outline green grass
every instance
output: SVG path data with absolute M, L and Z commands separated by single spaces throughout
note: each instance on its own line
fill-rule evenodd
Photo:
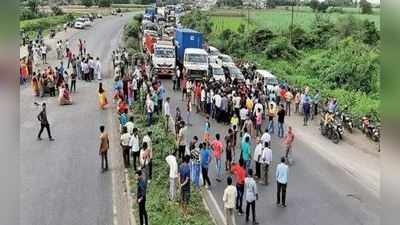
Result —
M 184 219 L 178 203 L 168 201 L 169 185 L 169 169 L 165 159 L 166 154 L 175 148 L 174 134 L 170 133 L 166 133 L 163 124 L 166 121 L 158 116 L 155 117 L 151 128 L 147 128 L 143 108 L 136 105 L 133 110 L 132 115 L 134 116 L 135 126 L 140 132 L 139 136 L 142 137 L 148 130 L 152 130 L 153 156 L 153 176 L 151 182 L 147 187 L 146 206 L 149 218 L 149 224 L 176 225 L 184 225 L 188 224 L 195 225 L 212 225 L 213 223 L 208 212 L 204 207 L 200 193 L 191 188 L 191 199 L 188 208 L 188 217 Z M 136 181 L 134 177 L 134 172 L 131 168 L 129 171 L 129 182 L 131 186 L 131 191 L 136 192 Z M 131 208 L 138 213 L 137 205 L 136 202 Z M 138 220 L 138 214 L 135 214 L 135 215 Z
M 283 9 L 271 9 L 267 10 L 251 10 L 249 14 L 250 18 L 250 23 L 254 23 L 250 26 L 265 27 L 277 32 L 286 31 L 291 23 L 291 11 Z M 236 30 L 242 23 L 246 25 L 247 23 L 247 10 L 237 10 L 231 9 L 229 10 L 215 10 L 210 12 L 211 20 L 214 24 L 214 29 L 216 32 L 221 31 L 224 29 L 229 29 Z M 360 14 L 354 11 L 358 9 L 351 8 L 353 9 L 346 9 L 344 14 L 336 13 L 326 13 L 321 15 L 330 18 L 334 22 L 337 20 L 345 19 L 347 15 L 352 15 L 358 18 L 374 21 L 379 31 L 380 28 L 380 15 L 376 13 L 369 15 Z M 294 17 L 294 24 L 301 26 L 308 31 L 316 15 L 308 8 L 298 8 L 295 8 Z

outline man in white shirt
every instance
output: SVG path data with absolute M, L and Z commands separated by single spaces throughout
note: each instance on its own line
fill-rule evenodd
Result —
M 175 156 L 175 152 L 171 152 L 166 158 L 166 161 L 169 166 L 169 181 L 170 185 L 169 192 L 169 199 L 170 201 L 174 201 L 175 200 L 176 192 L 176 186 L 178 175 L 178 168 L 177 161 Z
M 269 184 L 268 180 L 269 174 L 268 176 L 269 168 L 270 164 L 271 166 L 272 158 L 272 150 L 267 146 L 269 146 L 268 142 L 265 142 L 264 145 L 263 152 L 262 150 L 261 162 L 264 167 L 264 181 L 265 185 L 267 185 Z
M 123 153 L 123 157 L 125 169 L 129 168 L 130 167 L 129 150 L 130 135 L 127 131 L 127 128 L 125 127 L 123 127 L 123 131 L 121 136 L 120 139 L 120 144 L 122 148 Z
M 130 115 L 129 120 L 125 125 L 127 128 L 128 133 L 131 135 L 133 134 L 134 125 L 133 121 L 133 117 L 131 116 Z
M 170 131 L 169 130 L 169 123 L 171 115 L 170 110 L 170 97 L 167 97 L 165 102 L 164 105 L 164 114 L 166 122 L 165 126 L 166 128 L 166 132 Z
M 97 57 L 95 67 L 94 73 L 96 74 L 97 80 L 100 80 L 98 81 L 102 80 L 102 67 L 100 62 L 99 57 Z
M 149 152 L 148 159 L 149 159 L 148 164 L 148 172 L 149 170 L 148 177 L 149 183 L 152 178 L 152 163 L 153 155 L 152 142 L 151 138 L 152 132 L 150 131 L 148 131 L 146 135 L 143 138 L 142 144 L 143 143 L 147 143 L 148 148 Z
M 42 59 L 43 64 L 47 64 L 47 49 L 46 45 L 43 44 L 40 49 L 41 49 Z
M 214 96 L 213 100 L 214 100 L 216 112 L 216 115 L 215 116 L 218 123 L 221 119 L 221 112 L 222 98 L 219 92 L 217 92 Z
M 281 163 L 278 164 L 276 170 L 277 190 L 277 205 L 282 207 L 286 207 L 286 192 L 288 177 L 288 167 L 285 162 L 285 157 L 281 157 Z M 282 205 L 280 205 L 281 201 L 281 196 L 282 198 Z
M 253 170 L 249 168 L 247 176 L 245 179 L 245 192 L 246 206 L 246 222 L 250 221 L 249 220 L 250 209 L 251 207 L 252 213 L 253 224 L 260 224 L 256 221 L 255 204 L 256 200 L 258 200 L 258 196 L 257 185 L 254 179 L 253 178 Z
M 232 101 L 233 101 L 233 103 L 235 111 L 235 112 L 238 116 L 240 112 L 241 100 L 240 96 L 239 96 L 235 93 L 234 93 Z
M 244 121 L 246 121 L 248 117 L 248 109 L 246 107 L 242 107 L 240 110 L 240 117 L 239 126 L 240 128 L 243 127 Z
M 257 138 L 256 142 L 257 142 L 254 153 L 253 158 L 254 161 L 256 166 L 254 167 L 256 168 L 255 179 L 260 179 L 261 177 L 261 162 L 263 149 L 263 145 L 260 139 L 261 138 Z
M 225 188 L 223 196 L 223 199 L 225 211 L 226 225 L 231 225 L 236 224 L 235 220 L 234 209 L 236 205 L 237 190 L 235 186 L 232 185 L 232 178 L 229 176 L 228 175 L 227 182 L 228 186 Z
M 90 73 L 89 80 L 94 80 L 94 73 L 96 65 L 92 57 L 90 57 L 88 63 Z
M 265 112 L 263 110 L 263 106 L 258 100 L 254 107 L 253 111 L 254 115 L 258 110 L 259 109 L 260 109 L 260 113 L 261 113 Z
M 133 133 L 131 137 L 129 142 L 129 146 L 131 147 L 132 156 L 133 160 L 133 166 L 135 171 L 137 170 L 136 163 L 137 160 L 139 160 L 139 149 L 140 151 L 139 139 L 137 130 L 138 132 L 137 128 L 133 128 Z
M 268 146 L 270 146 L 271 142 L 271 136 L 268 131 L 268 126 L 265 130 L 264 134 L 261 136 L 261 141 L 264 146 L 266 142 L 267 144 L 268 142 Z

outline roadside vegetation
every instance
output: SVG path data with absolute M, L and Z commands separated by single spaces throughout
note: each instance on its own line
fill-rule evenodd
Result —
M 198 11 L 194 11 L 181 19 L 183 25 L 203 32 L 209 44 L 216 47 L 225 53 L 233 56 L 238 60 L 245 60 L 256 64 L 258 68 L 269 70 L 279 78 L 288 80 L 291 85 L 297 87 L 310 86 L 312 94 L 319 89 L 323 97 L 336 97 L 341 107 L 348 106 L 355 119 L 365 115 L 370 115 L 376 119 L 379 117 L 379 110 L 380 96 L 379 91 L 380 65 L 379 61 L 380 51 L 380 33 L 374 21 L 359 18 L 353 14 L 346 15 L 343 19 L 337 20 L 319 13 L 310 13 L 314 17 L 309 22 L 308 28 L 295 22 L 293 27 L 287 24 L 279 24 L 280 29 L 271 28 L 268 24 L 261 26 L 253 21 L 248 27 L 246 22 L 236 20 L 237 16 L 225 18 L 228 22 L 230 18 L 235 18 L 231 23 L 231 28 L 221 28 L 215 24 L 212 16 Z M 268 19 L 257 19 L 258 23 L 262 23 Z M 269 10 L 262 12 L 267 14 Z M 288 16 L 282 14 L 282 18 Z M 289 34 L 292 29 L 292 36 Z
M 140 132 L 139 137 L 142 138 L 148 130 L 152 130 L 152 142 L 154 158 L 153 159 L 153 177 L 151 181 L 148 185 L 146 200 L 146 207 L 149 219 L 149 224 L 178 225 L 184 225 L 188 224 L 195 225 L 212 225 L 213 223 L 211 218 L 204 206 L 201 194 L 192 187 L 190 204 L 188 206 L 188 215 L 185 220 L 178 202 L 172 202 L 168 200 L 169 186 L 169 169 L 167 164 L 165 158 L 169 152 L 175 150 L 175 140 L 172 132 L 166 134 L 164 126 L 165 122 L 164 118 L 157 116 L 154 119 L 153 124 L 150 129 L 146 127 L 146 121 L 144 109 L 139 106 L 135 106 L 132 114 L 134 117 L 135 125 Z M 129 179 L 131 190 L 131 192 L 136 193 L 136 185 L 135 172 L 131 167 L 129 170 Z M 138 211 L 137 204 L 133 204 L 132 209 L 136 212 L 135 215 L 138 219 Z M 178 190 L 177 196 L 179 196 L 179 192 Z
M 191 201 L 188 207 L 188 217 L 185 219 L 177 202 L 172 202 L 168 201 L 169 185 L 168 181 L 169 177 L 169 169 L 167 164 L 165 158 L 169 152 L 175 150 L 175 138 L 172 132 L 166 133 L 164 125 L 165 119 L 155 115 L 154 121 L 151 127 L 147 129 L 144 108 L 139 106 L 145 103 L 140 102 L 133 108 L 132 115 L 134 117 L 135 125 L 138 129 L 140 138 L 144 136 L 150 128 L 152 132 L 153 150 L 154 157 L 153 160 L 153 178 L 148 186 L 146 205 L 150 224 L 177 225 L 191 224 L 192 225 L 213 225 L 212 220 L 204 206 L 200 192 L 192 191 L 191 196 Z M 125 45 L 130 55 L 141 55 L 140 44 L 140 26 L 143 15 L 136 15 L 132 21 L 125 26 L 123 35 Z M 129 168 L 129 180 L 132 193 L 136 193 L 136 182 L 134 170 Z M 138 211 L 137 204 L 134 204 L 131 209 L 135 211 L 136 218 L 138 218 Z

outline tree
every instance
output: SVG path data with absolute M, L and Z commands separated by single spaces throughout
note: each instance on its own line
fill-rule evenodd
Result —
M 371 14 L 372 12 L 372 4 L 366 0 L 360 0 L 359 4 L 361 9 L 361 13 L 364 14 Z
M 379 31 L 378 31 L 376 26 L 374 22 L 373 21 L 365 20 L 364 20 L 362 24 L 363 31 L 361 37 L 364 43 L 371 45 L 377 45 L 377 44 L 380 39 Z
M 318 9 L 319 3 L 319 1 L 317 0 L 311 0 L 309 4 L 310 7 L 313 11 L 314 12 Z
M 93 0 L 81 0 L 81 4 L 84 5 L 84 6 L 89 8 L 89 7 L 93 6 Z
M 37 0 L 29 0 L 27 3 L 27 5 L 31 12 L 35 14 L 38 14 L 39 10 L 39 1 Z
M 63 15 L 64 13 L 61 8 L 55 5 L 56 6 L 52 6 L 51 8 L 51 12 L 52 10 L 53 15 L 57 16 L 59 15 Z
M 104 7 L 102 8 L 109 7 L 111 6 L 111 0 L 98 0 L 97 5 L 100 7 Z
M 324 1 L 325 2 L 319 2 L 319 4 L 317 8 L 318 12 L 321 12 L 325 13 L 328 8 L 329 8 L 329 4 L 328 3 Z

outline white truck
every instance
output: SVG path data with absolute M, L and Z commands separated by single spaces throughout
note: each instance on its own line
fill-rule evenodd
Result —
M 202 80 L 208 77 L 208 67 L 209 65 L 208 54 L 204 49 L 194 48 L 186 48 L 184 54 L 184 63 L 183 61 L 184 73 L 185 77 L 190 80 Z
M 170 76 L 172 77 L 175 73 L 176 63 L 176 59 L 175 48 L 172 43 L 172 41 L 162 40 L 158 40 L 154 46 L 154 54 L 152 55 L 153 69 L 153 73 L 156 75 L 166 76 Z

